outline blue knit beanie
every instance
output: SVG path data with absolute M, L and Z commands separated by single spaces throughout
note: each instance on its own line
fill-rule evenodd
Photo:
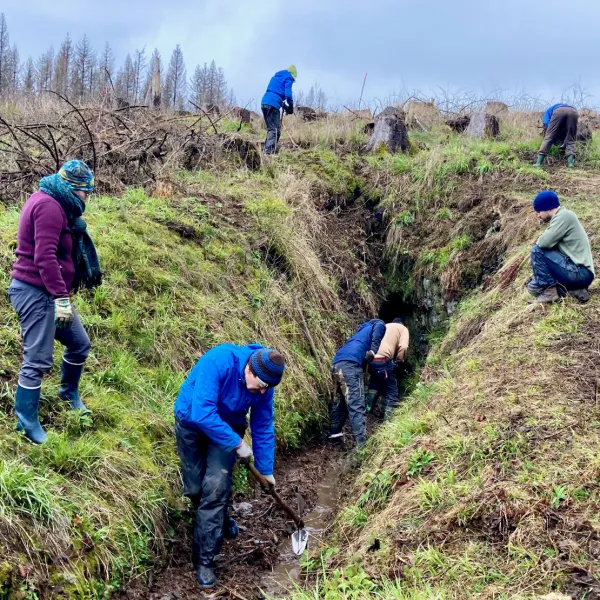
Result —
M 559 197 L 554 191 L 550 190 L 544 190 L 539 193 L 535 198 L 533 202 L 533 207 L 535 212 L 539 212 L 552 210 L 558 208 L 560 205 Z
M 261 349 L 250 356 L 250 367 L 254 375 L 270 387 L 276 387 L 281 381 L 285 367 L 285 361 L 282 355 L 277 351 L 269 349 Z

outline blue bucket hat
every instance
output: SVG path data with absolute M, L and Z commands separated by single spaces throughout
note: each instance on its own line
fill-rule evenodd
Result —
M 251 355 L 249 362 L 251 371 L 258 378 L 264 383 L 270 387 L 275 387 L 280 383 L 285 369 L 285 360 L 279 352 L 269 349 L 261 349 Z

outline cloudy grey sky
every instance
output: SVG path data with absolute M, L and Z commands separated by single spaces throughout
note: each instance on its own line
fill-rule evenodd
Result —
M 145 46 L 150 53 L 156 46 L 167 61 L 176 42 L 182 45 L 189 76 L 195 65 L 213 59 L 222 66 L 240 101 L 259 100 L 272 73 L 294 62 L 300 74 L 296 86 L 306 90 L 317 80 L 334 105 L 357 102 L 365 71 L 368 75 L 365 97 L 371 101 L 416 90 L 429 97 L 441 89 L 474 90 L 482 94 L 497 90 L 541 96 L 546 101 L 560 98 L 564 90 L 577 83 L 594 96 L 587 104 L 600 105 L 600 43 L 600 1 L 592 0 L 182 0 L 3 0 L 0 7 L 7 19 L 12 42 L 17 42 L 22 58 L 35 57 L 52 45 L 57 48 L 67 32 L 76 40 L 86 32 L 98 49 L 109 40 L 120 62 L 127 53 Z

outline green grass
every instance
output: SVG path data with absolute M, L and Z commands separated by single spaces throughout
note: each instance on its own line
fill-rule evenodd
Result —
M 0 372 L 4 376 L 0 396 L 0 518 L 3 530 L 0 551 L 9 566 L 0 586 L 21 585 L 11 574 L 27 561 L 35 567 L 25 592 L 36 595 L 38 576 L 44 571 L 48 556 L 65 556 L 69 559 L 51 564 L 50 573 L 73 597 L 100 598 L 132 577 L 145 571 L 163 553 L 162 540 L 183 509 L 178 461 L 174 446 L 173 407 L 180 384 L 200 355 L 215 344 L 260 342 L 282 351 L 288 362 L 286 377 L 276 393 L 275 426 L 279 451 L 299 447 L 307 435 L 319 431 L 327 411 L 323 395 L 329 373 L 322 367 L 334 350 L 334 332 L 351 327 L 328 273 L 323 268 L 316 250 L 324 237 L 313 225 L 318 219 L 308 180 L 319 180 L 318 193 L 350 194 L 357 184 L 353 174 L 328 153 L 302 164 L 302 171 L 252 174 L 234 169 L 217 175 L 203 172 L 177 174 L 188 195 L 169 198 L 150 197 L 142 189 L 130 189 L 121 197 L 92 197 L 86 215 L 105 276 L 101 287 L 78 294 L 73 302 L 91 338 L 93 347 L 82 381 L 81 394 L 93 415 L 74 414 L 57 397 L 59 372 L 56 366 L 43 386 L 41 418 L 49 434 L 48 444 L 34 448 L 13 431 L 12 402 L 21 353 L 18 321 L 5 296 L 0 297 Z M 19 214 L 18 209 L 1 207 L 0 214 L 0 286 L 7 287 Z M 299 309 L 308 323 L 321 357 L 313 358 L 300 321 Z M 59 364 L 60 350 L 57 344 L 54 364 Z M 244 478 L 236 477 L 237 484 L 243 486 Z

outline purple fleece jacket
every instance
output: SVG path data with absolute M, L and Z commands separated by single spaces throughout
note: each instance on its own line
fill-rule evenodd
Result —
M 46 193 L 39 191 L 31 196 L 23 207 L 20 218 L 17 237 L 16 261 L 13 266 L 12 277 L 17 280 L 44 289 L 55 298 L 64 298 L 69 297 L 75 273 L 75 268 L 72 256 L 73 242 L 71 232 L 68 227 L 66 214 L 58 202 Z

